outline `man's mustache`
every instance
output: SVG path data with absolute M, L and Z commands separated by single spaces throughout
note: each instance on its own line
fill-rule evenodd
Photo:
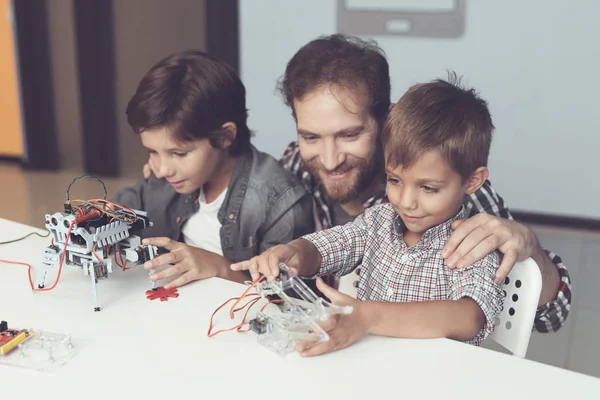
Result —
M 346 163 L 340 165 L 334 169 L 333 170 L 329 170 L 326 168 L 320 163 L 319 163 L 315 165 L 314 164 L 314 169 L 319 172 L 322 172 L 330 174 L 342 174 L 347 172 L 355 168 L 355 165 Z

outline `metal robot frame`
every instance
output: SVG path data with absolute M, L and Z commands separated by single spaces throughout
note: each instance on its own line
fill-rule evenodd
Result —
M 100 311 L 97 292 L 97 284 L 99 279 L 107 278 L 109 274 L 113 272 L 113 266 L 117 265 L 124 270 L 132 268 L 126 268 L 128 261 L 136 266 L 154 258 L 157 253 L 157 247 L 142 245 L 140 233 L 144 229 L 152 225 L 145 212 L 122 207 L 117 210 L 107 209 L 103 210 L 97 205 L 104 200 L 90 200 L 82 203 L 84 207 L 72 207 L 70 200 L 65 203 L 65 212 L 58 212 L 45 215 L 45 226 L 52 236 L 52 244 L 45 249 L 42 259 L 42 268 L 38 275 L 39 282 L 38 287 L 44 288 L 47 271 L 53 268 L 65 266 L 82 269 L 84 274 L 90 276 L 92 286 L 94 305 L 94 311 Z M 152 289 L 156 289 L 156 283 L 152 281 Z

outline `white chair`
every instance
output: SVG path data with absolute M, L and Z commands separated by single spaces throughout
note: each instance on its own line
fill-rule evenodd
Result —
M 338 291 L 354 298 L 357 298 L 358 284 L 359 280 L 360 266 L 352 272 L 339 278 L 338 283 Z
M 518 357 L 525 358 L 531 335 L 542 286 L 542 279 L 541 272 L 537 264 L 531 257 L 524 261 L 516 263 L 505 280 L 503 289 L 505 293 L 504 303 L 502 311 L 495 323 L 495 331 L 489 337 Z

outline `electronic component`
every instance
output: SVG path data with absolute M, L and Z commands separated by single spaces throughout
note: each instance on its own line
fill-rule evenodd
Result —
M 26 340 L 32 335 L 32 331 L 24 329 L 20 330 L 16 329 L 9 329 L 6 321 L 2 321 L 0 324 L 0 356 L 5 356 L 15 349 L 20 344 Z

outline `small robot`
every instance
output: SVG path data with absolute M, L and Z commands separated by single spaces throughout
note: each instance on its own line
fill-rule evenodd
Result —
M 45 215 L 45 226 L 51 234 L 52 243 L 45 249 L 42 259 L 42 266 L 38 274 L 38 288 L 43 290 L 48 269 L 59 268 L 59 275 L 63 266 L 78 268 L 82 269 L 84 274 L 90 276 L 93 289 L 94 311 L 100 311 L 97 295 L 97 283 L 99 279 L 107 278 L 113 271 L 115 265 L 126 271 L 156 257 L 157 247 L 141 245 L 141 231 L 153 225 L 145 212 L 127 208 L 104 199 L 78 200 L 69 200 L 67 195 L 67 200 L 64 204 L 64 211 Z M 152 281 L 152 289 L 156 290 L 156 283 Z M 128 262 L 134 265 L 127 267 Z
M 270 282 L 262 281 L 256 287 L 257 293 L 263 298 L 267 297 L 278 296 L 282 301 L 279 314 L 269 315 L 260 311 L 253 320 L 248 321 L 250 329 L 257 334 L 259 343 L 279 355 L 284 356 L 294 351 L 296 344 L 301 340 L 312 341 L 316 343 L 328 341 L 330 336 L 318 325 L 336 314 L 350 314 L 354 311 L 352 306 L 340 306 L 334 305 L 319 297 L 298 277 L 290 276 L 288 266 L 280 263 L 280 273 L 278 279 Z

